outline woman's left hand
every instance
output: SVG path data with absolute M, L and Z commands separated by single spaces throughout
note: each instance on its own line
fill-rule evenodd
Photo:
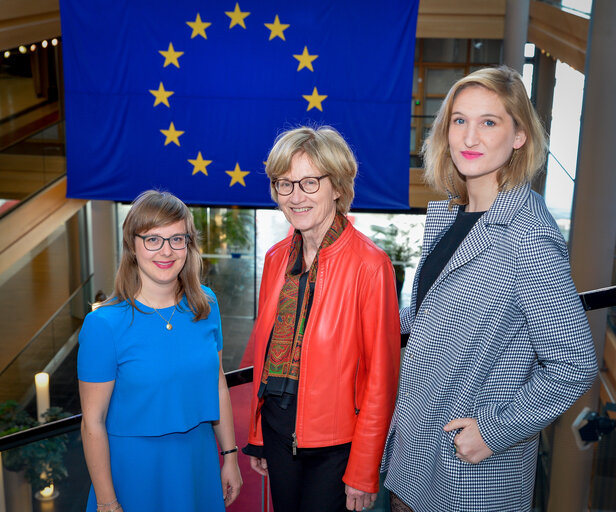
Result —
M 479 430 L 477 420 L 473 418 L 459 418 L 451 421 L 442 428 L 447 432 L 459 429 L 459 431 L 454 438 L 454 445 L 456 457 L 463 461 L 468 462 L 473 464 L 477 464 L 493 454 L 492 450 L 485 444 Z
M 221 477 L 224 503 L 227 508 L 238 496 L 243 483 L 239 467 L 237 461 L 237 457 L 233 457 L 226 456 L 221 471 Z
M 377 493 L 369 493 L 356 489 L 345 484 L 345 492 L 347 496 L 346 503 L 346 509 L 354 511 L 361 511 L 365 509 L 371 509 L 373 506 L 377 496 Z

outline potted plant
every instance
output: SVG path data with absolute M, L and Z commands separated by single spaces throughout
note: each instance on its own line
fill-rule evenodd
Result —
M 9 471 L 18 473 L 23 472 L 24 478 L 31 485 L 33 492 L 38 492 L 55 483 L 68 475 L 64 462 L 64 454 L 66 453 L 68 440 L 66 435 L 60 435 L 2 452 L 2 461 L 5 468 Z M 40 423 L 34 419 L 14 401 L 7 401 L 0 404 L 0 437 L 31 428 Z M 46 422 L 54 421 L 70 415 L 58 407 L 51 407 L 44 414 Z

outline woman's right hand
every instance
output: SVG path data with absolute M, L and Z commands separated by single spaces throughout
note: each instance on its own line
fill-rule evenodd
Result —
M 268 476 L 267 462 L 265 458 L 260 458 L 253 456 L 249 456 L 251 468 L 259 474 L 263 476 Z

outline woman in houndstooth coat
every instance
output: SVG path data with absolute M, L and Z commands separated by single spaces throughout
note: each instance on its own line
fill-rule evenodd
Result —
M 529 511 L 532 503 L 539 432 L 572 405 L 592 384 L 598 370 L 589 326 L 571 278 L 566 244 L 541 197 L 531 190 L 530 182 L 545 161 L 546 143 L 544 132 L 518 73 L 506 67 L 478 70 L 457 82 L 445 98 L 424 147 L 426 178 L 436 189 L 448 193 L 450 199 L 429 204 L 422 255 L 414 284 L 411 305 L 401 310 L 401 329 L 410 335 L 401 369 L 400 388 L 383 458 L 383 470 L 387 471 L 385 486 L 391 491 L 392 509 L 419 512 Z

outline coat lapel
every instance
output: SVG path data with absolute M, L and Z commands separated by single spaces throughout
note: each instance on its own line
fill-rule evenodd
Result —
M 491 208 L 481 217 L 462 242 L 428 292 L 426 298 L 450 274 L 479 255 L 491 245 L 488 225 L 493 224 L 508 225 L 521 206 L 527 199 L 530 192 L 530 184 L 524 184 L 506 192 L 499 193 Z M 447 201 L 435 203 L 435 208 L 433 212 L 429 210 L 428 217 L 433 213 L 437 218 L 430 225 L 426 223 L 426 232 L 424 243 L 427 247 L 422 256 L 421 265 L 425 262 L 425 257 L 431 252 L 442 236 L 454 221 L 457 214 L 457 208 L 447 210 Z M 413 304 L 415 304 L 418 280 L 416 278 L 413 289 Z M 419 266 L 417 272 L 422 271 Z
M 462 242 L 449 261 L 435 282 L 436 285 L 449 274 L 458 268 L 467 263 L 489 247 L 491 243 L 490 237 L 483 218 L 480 218 Z

